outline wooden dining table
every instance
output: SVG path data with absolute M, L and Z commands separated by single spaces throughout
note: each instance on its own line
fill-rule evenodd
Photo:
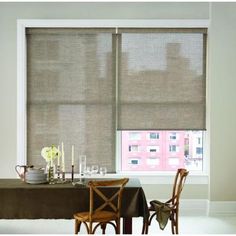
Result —
M 73 219 L 73 214 L 82 211 L 88 211 L 89 207 L 89 190 L 86 184 L 90 179 L 85 179 L 85 183 L 82 185 L 74 185 L 70 182 L 58 184 L 28 184 L 18 179 L 0 179 L 0 219 Z M 121 215 L 123 219 L 123 234 L 132 234 L 132 217 L 142 217 L 145 221 L 148 217 L 149 213 L 145 195 L 139 180 L 136 178 L 130 178 L 124 189 L 122 198 Z M 104 187 L 104 191 L 110 192 L 112 195 L 112 189 Z

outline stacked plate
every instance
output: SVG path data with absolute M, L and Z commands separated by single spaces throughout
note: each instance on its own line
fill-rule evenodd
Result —
M 46 183 L 47 181 L 47 175 L 48 174 L 44 173 L 44 169 L 30 168 L 26 173 L 26 174 L 25 178 L 27 183 L 32 184 L 39 184 Z

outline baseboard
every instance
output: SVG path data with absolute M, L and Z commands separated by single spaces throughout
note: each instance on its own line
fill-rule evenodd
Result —
M 236 201 L 210 201 L 209 204 L 209 216 L 236 216 Z
M 180 205 L 179 212 L 180 216 L 236 216 L 236 201 L 210 201 L 207 199 L 181 199 L 180 201 Z
M 180 199 L 179 213 L 180 215 L 185 216 L 205 216 L 208 214 L 208 210 L 209 202 L 207 199 L 182 199 L 181 201 Z

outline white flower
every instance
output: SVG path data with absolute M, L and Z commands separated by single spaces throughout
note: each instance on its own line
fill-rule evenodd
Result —
M 46 147 L 42 148 L 41 153 L 42 157 L 47 161 L 45 162 L 48 162 L 57 158 L 61 156 L 61 152 L 53 145 L 50 147 Z

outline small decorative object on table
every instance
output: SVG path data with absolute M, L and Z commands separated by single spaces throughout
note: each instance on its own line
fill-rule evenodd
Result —
M 100 167 L 100 173 L 103 177 L 104 176 L 107 174 L 107 169 L 104 165 L 104 167 Z
M 47 175 L 47 179 L 49 183 L 50 184 L 54 184 L 54 177 L 55 169 L 54 160 L 59 157 L 60 157 L 61 153 L 60 152 L 53 144 L 51 147 L 44 147 L 41 152 L 42 157 L 46 160 L 47 164 L 46 171 Z
M 74 165 L 72 165 L 71 178 L 72 183 L 74 180 Z
M 74 145 L 72 145 L 71 158 L 72 158 L 71 167 L 72 167 L 71 172 L 71 181 L 73 184 L 74 178 Z
M 75 185 L 84 185 L 85 180 L 84 177 L 86 169 L 86 155 L 80 155 L 79 158 L 79 172 L 80 176 L 79 181 L 76 182 L 72 181 L 72 184 Z M 74 161 L 72 158 L 72 170 L 73 168 Z

